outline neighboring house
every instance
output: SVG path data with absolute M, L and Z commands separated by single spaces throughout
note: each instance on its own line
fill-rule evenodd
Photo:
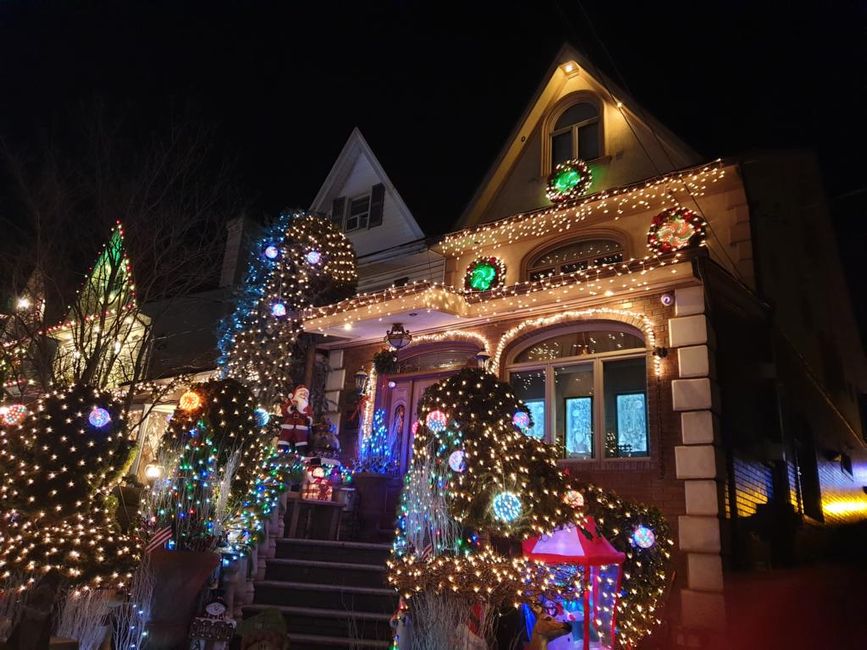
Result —
M 564 465 L 579 477 L 661 509 L 673 526 L 677 580 L 672 599 L 680 626 L 709 631 L 725 622 L 724 590 L 728 571 L 788 559 L 802 550 L 794 530 L 867 517 L 867 457 L 860 408 L 867 385 L 864 360 L 815 163 L 810 155 L 797 152 L 758 153 L 731 160 L 705 161 L 568 46 L 562 50 L 460 220 L 458 229 L 425 248 L 419 229 L 358 132 L 354 132 L 313 205 L 343 227 L 358 249 L 364 294 L 308 313 L 305 330 L 325 335 L 320 348 L 329 355 L 328 398 L 336 404 L 344 453 L 351 458 L 360 437 L 369 433 L 371 410 L 382 407 L 402 470 L 407 468 L 417 405 L 425 388 L 480 358 L 529 405 L 536 423 L 531 433 L 560 449 Z M 681 206 L 701 216 L 707 222 L 705 245 L 651 255 L 647 235 L 652 222 L 664 209 Z M 587 161 L 594 179 L 583 199 L 553 206 L 546 198 L 547 177 L 557 162 L 579 157 Z M 372 360 L 393 322 L 411 330 L 413 341 L 398 352 L 398 370 L 386 376 L 372 376 Z M 505 272 L 502 286 L 488 291 L 465 291 L 465 275 L 477 258 L 492 258 Z M 353 417 L 358 370 L 371 376 L 368 410 L 361 429 Z M 427 254 L 438 272 L 426 275 L 417 271 Z M 380 218 L 377 205 L 384 192 L 386 208 Z M 401 246 L 419 246 L 406 256 Z

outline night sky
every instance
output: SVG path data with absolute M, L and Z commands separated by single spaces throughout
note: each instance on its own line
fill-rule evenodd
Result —
M 662 122 L 709 159 L 773 146 L 813 148 L 819 156 L 858 310 L 867 300 L 857 268 L 867 243 L 864 163 L 867 105 L 867 2 L 763 3 L 740 1 L 697 3 L 543 0 L 521 3 L 366 2 L 218 1 L 77 1 L 0 0 L 0 134 L 13 148 L 26 148 L 45 138 L 62 138 L 77 107 L 99 99 L 126 118 L 128 129 L 140 134 L 160 127 L 174 111 L 188 110 L 218 129 L 214 148 L 234 164 L 238 182 L 254 213 L 269 214 L 285 207 L 308 206 L 353 126 L 358 125 L 425 231 L 433 235 L 450 229 L 520 115 L 560 46 L 570 40 Z M 14 219 L 8 200 L 2 202 L 0 218 Z

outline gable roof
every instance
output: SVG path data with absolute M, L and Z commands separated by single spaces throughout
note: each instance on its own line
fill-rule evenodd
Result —
M 567 42 L 561 47 L 504 144 L 465 208 L 454 229 L 460 229 L 478 224 L 481 216 L 509 175 L 512 165 L 506 161 L 513 163 L 523 148 L 525 143 L 522 137 L 531 132 L 542 121 L 552 105 L 556 103 L 558 86 L 563 82 L 564 73 L 561 67 L 570 62 L 576 63 L 583 76 L 599 89 L 600 98 L 615 103 L 624 114 L 631 114 L 648 126 L 662 145 L 668 149 L 678 151 L 693 164 L 697 163 L 703 158 L 688 145 L 640 106 L 637 101 L 593 64 L 590 60 Z
M 415 239 L 422 239 L 425 235 L 361 132 L 358 127 L 354 127 L 342 149 L 313 200 L 310 208 L 311 212 L 330 213 L 331 209 L 331 203 L 339 194 L 360 157 L 364 157 L 373 169 L 376 175 L 394 201 L 400 215 Z

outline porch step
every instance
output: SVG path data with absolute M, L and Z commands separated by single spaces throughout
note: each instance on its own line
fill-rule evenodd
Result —
M 297 634 L 346 639 L 349 644 L 357 640 L 376 641 L 384 641 L 391 638 L 391 629 L 389 623 L 391 614 L 351 611 L 339 609 L 316 608 L 263 604 L 253 604 L 243 608 L 245 618 L 253 616 L 265 610 L 274 609 L 282 614 L 287 625 L 287 630 L 290 635 Z
M 380 544 L 357 542 L 284 538 L 277 538 L 276 559 L 295 559 L 315 561 L 361 564 L 377 564 L 383 566 L 390 553 L 392 547 L 388 544 Z
M 391 647 L 391 642 L 386 641 L 350 639 L 343 637 L 335 637 L 301 634 L 289 634 L 288 637 L 292 648 L 296 647 L 305 650 L 317 650 L 337 647 L 357 649 L 358 648 L 380 648 L 387 649 Z
M 390 615 L 395 610 L 397 599 L 393 589 L 366 587 L 269 580 L 256 582 L 254 603 L 315 608 L 339 607 L 345 612 L 364 613 L 380 613 Z
M 382 564 L 363 564 L 344 562 L 332 562 L 283 558 L 274 558 L 267 561 L 265 577 L 265 581 L 290 581 L 308 583 L 320 583 L 344 586 L 373 587 L 382 587 L 386 584 L 385 579 L 386 567 Z

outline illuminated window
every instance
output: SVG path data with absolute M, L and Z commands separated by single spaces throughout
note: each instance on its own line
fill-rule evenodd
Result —
M 594 266 L 619 262 L 623 260 L 623 247 L 617 241 L 609 239 L 589 239 L 580 241 L 573 241 L 538 255 L 527 265 L 527 280 L 534 281 L 546 277 L 570 273 L 587 269 Z
M 552 168 L 558 164 L 565 161 L 578 158 L 587 161 L 593 160 L 601 156 L 601 123 L 598 109 L 594 104 L 587 102 L 581 102 L 571 106 L 562 113 L 554 125 L 551 135 L 551 156 Z
M 649 457 L 646 348 L 639 331 L 621 324 L 596 322 L 565 328 L 529 341 L 513 355 L 508 366 L 509 380 L 518 397 L 530 408 L 534 422 L 533 435 L 559 447 L 564 457 L 577 459 Z

